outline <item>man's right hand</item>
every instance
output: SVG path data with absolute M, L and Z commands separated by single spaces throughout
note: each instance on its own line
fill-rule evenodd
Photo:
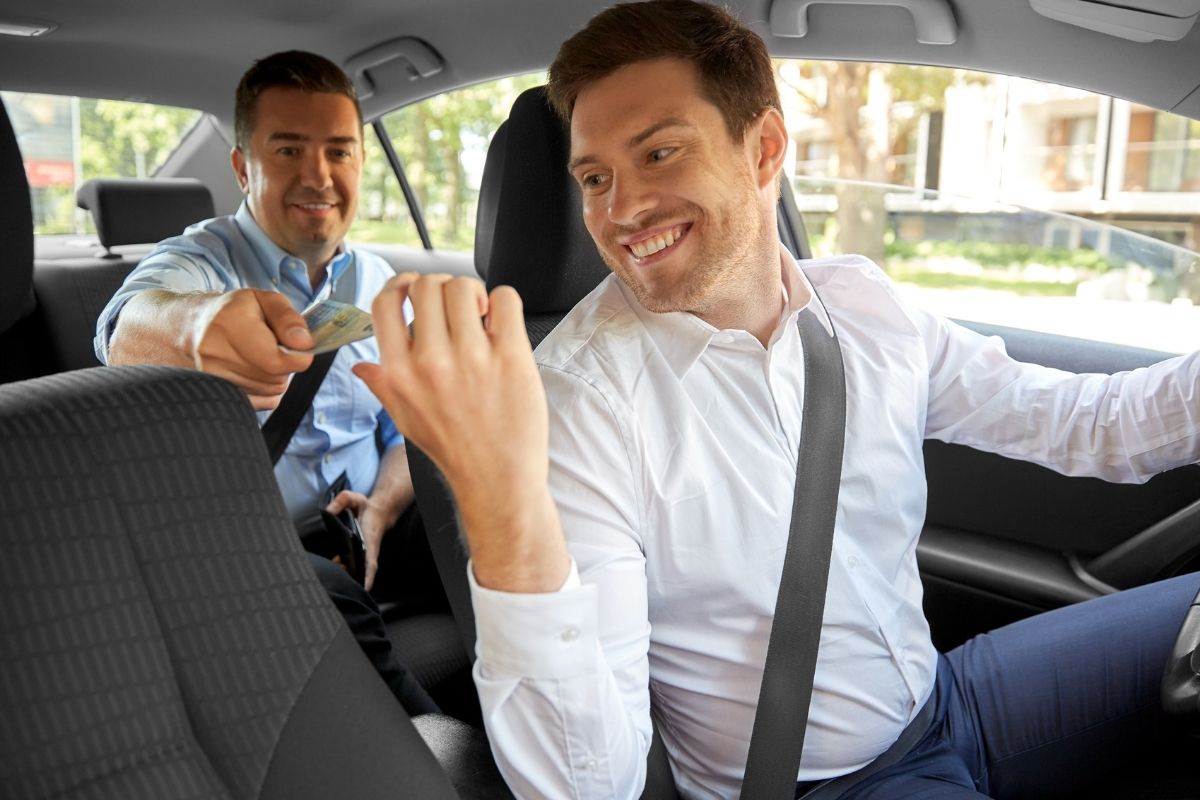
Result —
M 373 302 L 373 316 L 380 353 L 379 364 L 361 363 L 353 368 L 380 400 L 400 431 L 432 459 L 451 485 L 468 541 L 475 578 L 482 587 L 511 592 L 554 592 L 562 585 L 571 567 L 557 512 L 548 488 L 548 426 L 546 400 L 523 321 L 521 300 L 511 287 L 501 287 L 488 294 L 477 279 L 403 273 L 390 280 Z M 412 334 L 403 320 L 404 300 L 411 300 L 414 319 Z
M 307 369 L 314 357 L 304 352 L 289 353 L 280 350 L 281 346 L 297 351 L 306 351 L 314 345 L 303 318 L 281 293 L 254 289 L 242 289 L 210 297 L 196 316 L 191 333 L 191 355 L 196 369 L 230 380 L 245 391 L 256 410 L 276 408 L 293 374 Z
M 108 349 L 108 364 L 163 364 L 189 366 L 226 379 L 243 388 L 256 411 L 276 408 L 293 374 L 307 369 L 314 357 L 305 352 L 285 353 L 280 346 L 303 352 L 314 345 L 303 318 L 282 294 L 272 291 L 241 289 L 223 293 L 178 293 L 153 288 L 134 295 L 122 309 Z

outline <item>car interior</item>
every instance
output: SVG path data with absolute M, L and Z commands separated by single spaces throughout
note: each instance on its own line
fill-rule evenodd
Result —
M 388 618 L 388 637 L 445 713 L 409 719 L 373 673 L 308 571 L 248 403 L 231 384 L 186 369 L 99 367 L 91 346 L 96 316 L 152 244 L 237 204 L 228 173 L 233 87 L 253 58 L 290 47 L 324 52 L 356 79 L 368 128 L 388 111 L 479 81 L 546 67 L 560 43 L 605 3 L 390 2 L 210 4 L 1 0 L 0 23 L 49 28 L 42 36 L 0 37 L 0 85 L 10 90 L 145 100 L 199 109 L 208 115 L 153 178 L 97 178 L 79 185 L 75 200 L 93 219 L 97 246 L 86 249 L 34 240 L 29 182 L 13 125 L 0 103 L 0 341 L 0 572 L 0 797 L 326 797 L 341 792 L 366 797 L 511 797 L 492 761 L 470 675 L 476 636 L 453 497 L 428 457 L 409 446 L 414 488 L 451 613 Z M 1073 477 L 966 447 L 926 441 L 928 512 L 918 551 L 928 616 L 938 648 L 1043 611 L 1200 568 L 1200 466 L 1188 466 L 1131 486 Z M 1118 6 L 1081 0 L 878 0 L 745 0 L 732 9 L 765 37 L 773 55 L 966 67 L 1092 89 L 1200 120 L 1200 0 L 1138 0 Z M 480 182 L 473 254 L 382 243 L 370 246 L 397 268 L 478 275 L 491 287 L 511 284 L 525 301 L 527 331 L 534 346 L 608 273 L 582 223 L 578 192 L 565 168 L 569 135 L 537 88 L 521 94 L 490 140 Z M 1002 340 L 1015 358 L 1075 372 L 1115 372 L 1155 363 L 1170 353 L 977 322 L 961 323 Z M 1156 785 L 1152 755 L 1137 775 L 1102 775 L 1082 796 L 1200 797 L 1197 786 Z M 1178 711 L 1200 712 L 1200 620 L 1190 628 L 1171 687 Z M 800 258 L 811 256 L 810 236 L 786 181 L 776 214 L 782 241 Z M 670 764 L 656 741 L 644 798 L 674 798 Z

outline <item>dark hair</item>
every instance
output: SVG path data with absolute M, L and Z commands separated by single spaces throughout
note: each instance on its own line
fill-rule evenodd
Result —
M 549 70 L 549 97 L 558 114 L 569 123 L 578 94 L 589 84 L 633 63 L 660 58 L 681 58 L 695 63 L 703 95 L 719 109 L 734 141 L 741 141 L 749 125 L 768 107 L 782 110 L 769 55 L 762 39 L 723 8 L 690 0 L 652 0 L 618 4 L 599 13 L 581 30 L 563 44 Z
M 236 90 L 234 122 L 236 144 L 240 149 L 247 146 L 253 129 L 257 100 L 265 90 L 273 88 L 290 88 L 310 92 L 324 92 L 342 94 L 353 102 L 361 126 L 362 116 L 353 82 L 337 65 L 322 56 L 306 51 L 293 50 L 276 53 L 256 61 L 241 79 Z

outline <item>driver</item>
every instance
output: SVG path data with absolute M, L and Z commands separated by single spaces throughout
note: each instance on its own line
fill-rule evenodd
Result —
M 1065 473 L 1133 483 L 1200 458 L 1200 353 L 1116 375 L 1076 375 L 1011 360 L 1001 344 L 906 304 L 879 267 L 856 255 L 797 262 L 779 245 L 774 208 L 788 140 L 765 44 L 723 9 L 686 0 L 654 0 L 608 8 L 562 46 L 550 71 L 550 95 L 571 131 L 570 170 L 580 188 L 585 224 L 612 272 L 530 355 L 517 294 L 460 278 L 400 275 L 373 304 L 382 362 L 356 366 L 401 429 L 435 460 L 454 490 L 472 556 L 469 575 L 478 630 L 476 681 L 490 738 L 505 777 L 519 797 L 637 798 L 644 785 L 653 711 L 683 797 L 739 797 L 789 529 L 804 391 L 798 317 L 807 314 L 838 335 L 848 383 L 845 453 L 818 662 L 796 797 L 829 779 L 843 779 L 821 795 L 850 798 L 1047 796 L 1069 791 L 1165 742 L 1171 729 L 1158 700 L 1163 665 L 1200 576 L 1193 574 L 1039 615 L 939 653 L 930 641 L 915 550 L 926 509 L 921 442 L 932 437 L 1034 462 Z M 890 767 L 865 772 L 915 724 L 915 740 Z M 400 313 L 408 297 L 417 321 L 410 335 Z

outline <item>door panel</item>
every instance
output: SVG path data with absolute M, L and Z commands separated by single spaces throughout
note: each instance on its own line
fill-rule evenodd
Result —
M 1200 467 L 1189 466 L 1161 474 L 1143 485 L 1111 484 L 1097 479 L 1065 477 L 1045 468 L 957 445 L 927 440 L 925 450 L 929 500 L 926 524 L 917 552 L 926 590 L 926 610 L 938 647 L 950 647 L 975 634 L 1031 614 L 1196 568 L 1200 537 L 1200 489 Z M 976 323 L 962 323 L 982 333 L 1001 336 L 1014 358 L 1074 372 L 1113 372 L 1149 365 L 1170 354 Z

